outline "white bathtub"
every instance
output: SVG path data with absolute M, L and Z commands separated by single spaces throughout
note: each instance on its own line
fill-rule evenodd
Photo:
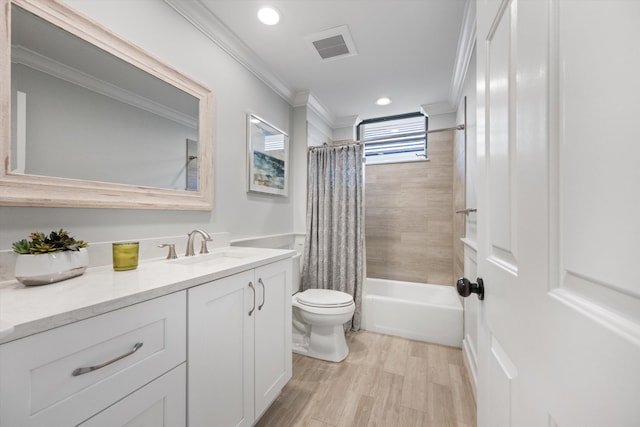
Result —
M 379 279 L 367 278 L 363 287 L 362 300 L 362 314 L 361 329 L 417 340 L 458 347 L 462 346 L 463 332 L 463 308 L 455 287 Z

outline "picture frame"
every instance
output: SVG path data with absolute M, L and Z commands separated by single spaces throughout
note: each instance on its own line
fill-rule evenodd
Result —
M 289 138 L 287 133 L 252 113 L 247 113 L 247 191 L 288 197 L 289 183 Z

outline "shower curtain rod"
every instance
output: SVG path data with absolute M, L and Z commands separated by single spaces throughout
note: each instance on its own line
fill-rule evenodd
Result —
M 336 144 L 329 144 L 325 142 L 320 146 L 312 146 L 307 149 L 312 150 L 323 147 L 338 147 L 343 146 L 363 144 L 365 142 L 360 140 L 358 141 L 353 141 Z M 427 134 L 452 130 L 465 130 L 465 124 L 460 124 L 453 127 L 444 128 L 432 130 L 427 131 Z
M 427 134 L 452 130 L 465 130 L 465 124 L 460 124 L 453 127 L 449 127 L 445 128 L 431 130 L 427 131 Z M 360 141 L 355 141 L 358 143 L 362 143 L 366 141 L 358 140 Z
M 427 133 L 431 133 L 447 131 L 452 130 L 465 130 L 465 124 L 459 124 L 459 125 L 452 127 L 445 128 L 432 130 L 427 131 Z
M 307 149 L 309 150 L 314 150 L 319 148 L 328 147 L 339 147 L 353 145 L 360 145 L 364 142 L 358 141 L 349 141 L 351 142 L 336 143 L 338 144 L 334 143 L 329 144 L 325 142 L 320 146 L 312 146 Z

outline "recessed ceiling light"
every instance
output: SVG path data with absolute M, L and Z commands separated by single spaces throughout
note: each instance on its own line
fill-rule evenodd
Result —
M 280 19 L 278 12 L 274 9 L 270 7 L 262 7 L 258 12 L 258 17 L 260 21 L 266 25 L 274 25 L 278 23 Z
M 376 101 L 376 103 L 377 105 L 382 106 L 388 105 L 392 102 L 390 98 L 384 97 L 380 98 Z

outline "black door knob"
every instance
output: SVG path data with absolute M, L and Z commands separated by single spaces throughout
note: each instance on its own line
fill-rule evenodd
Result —
M 468 297 L 472 293 L 477 293 L 479 301 L 484 299 L 484 286 L 482 278 L 477 278 L 477 283 L 470 282 L 466 277 L 462 277 L 457 280 L 457 290 L 460 296 L 464 297 Z

